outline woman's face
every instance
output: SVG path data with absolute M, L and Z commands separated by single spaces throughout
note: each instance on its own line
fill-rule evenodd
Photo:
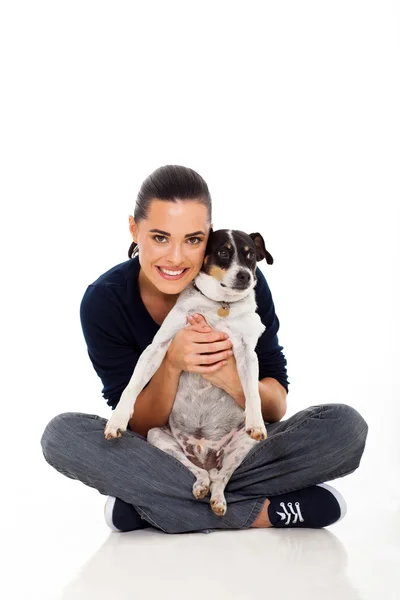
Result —
M 131 233 L 134 241 L 138 244 L 140 265 L 139 282 L 155 293 L 177 295 L 195 278 L 202 266 L 210 228 L 206 206 L 198 202 L 193 201 L 181 202 L 173 202 L 154 199 L 151 203 L 148 218 L 140 221 L 136 224 L 133 217 L 129 217 Z M 171 271 L 180 271 L 184 269 L 183 273 L 172 276 L 161 272 L 160 267 Z

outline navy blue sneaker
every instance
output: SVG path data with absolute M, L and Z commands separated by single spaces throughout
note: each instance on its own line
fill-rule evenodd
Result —
M 105 519 L 107 524 L 113 531 L 124 532 L 151 527 L 151 524 L 141 518 L 139 514 L 136 510 L 133 505 L 126 503 L 120 499 L 112 496 L 108 496 L 104 509 Z
M 343 497 L 337 490 L 326 484 L 319 484 L 317 485 L 275 496 L 269 497 L 270 503 L 268 506 L 268 517 L 273 527 L 289 527 L 320 528 L 329 526 L 340 521 L 345 515 L 347 510 L 347 506 Z

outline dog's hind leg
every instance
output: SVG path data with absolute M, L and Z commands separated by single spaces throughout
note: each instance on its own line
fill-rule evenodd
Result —
M 188 459 L 175 437 L 172 434 L 168 425 L 163 427 L 156 427 L 149 430 L 147 436 L 147 441 L 175 458 L 191 471 L 196 478 L 196 480 L 192 488 L 193 495 L 197 499 L 201 499 L 205 497 L 209 491 L 210 485 L 210 479 L 208 471 L 196 465 Z
M 249 452 L 258 442 L 252 439 L 244 432 L 238 437 L 236 437 L 224 447 L 222 465 L 218 471 L 216 468 L 210 470 L 211 490 L 211 494 L 210 505 L 214 513 L 218 516 L 224 516 L 227 509 L 227 505 L 224 493 L 225 488 L 235 470 L 242 462 Z

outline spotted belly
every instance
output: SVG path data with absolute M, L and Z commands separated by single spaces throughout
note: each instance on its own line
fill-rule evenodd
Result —
M 224 458 L 225 449 L 240 436 L 243 436 L 244 426 L 244 411 L 229 394 L 208 382 L 198 374 L 194 373 L 182 372 L 174 404 L 169 420 L 169 426 L 173 435 L 190 461 L 197 466 L 209 470 L 213 468 L 220 469 Z
M 188 436 L 182 433 L 177 438 L 185 454 L 190 461 L 197 466 L 205 469 L 209 471 L 214 468 L 220 469 L 224 460 L 225 449 L 228 449 L 231 442 L 235 442 L 236 439 L 243 436 L 244 424 L 240 427 L 233 429 L 221 439 L 217 441 L 210 440 L 204 437 L 196 438 L 193 436 Z

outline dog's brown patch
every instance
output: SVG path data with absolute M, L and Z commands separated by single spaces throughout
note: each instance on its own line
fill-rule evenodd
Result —
M 208 448 L 207 454 L 202 461 L 194 449 L 195 445 L 190 443 L 185 445 L 185 454 L 190 461 L 197 466 L 205 469 L 209 472 L 212 468 L 221 469 L 223 463 L 224 457 L 224 450 L 220 448 L 218 456 L 216 449 Z
M 208 273 L 217 280 L 220 281 L 224 278 L 226 274 L 226 270 L 223 269 L 217 266 L 213 265 L 214 266 L 211 266 Z

